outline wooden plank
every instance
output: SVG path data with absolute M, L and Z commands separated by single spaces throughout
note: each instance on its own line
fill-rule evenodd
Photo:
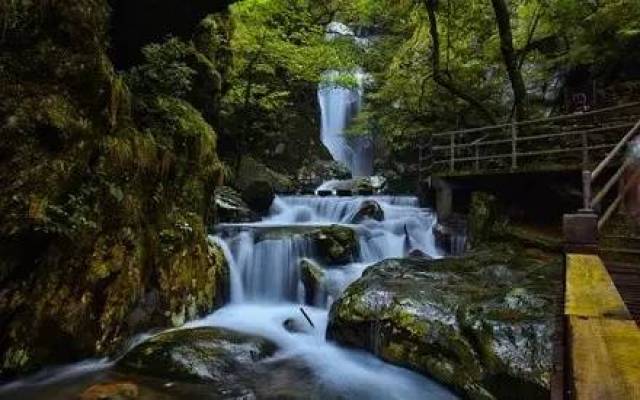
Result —
M 628 399 L 640 399 L 640 330 L 631 316 L 600 258 L 596 255 L 567 254 L 566 266 L 565 314 L 568 320 L 568 342 L 573 398 L 577 400 Z
M 565 307 L 565 315 L 583 317 L 605 317 L 614 316 L 632 319 L 622 299 L 610 277 L 604 265 L 597 255 L 567 254 L 567 261 Z
M 575 316 L 569 316 L 569 322 L 574 400 L 610 400 L 640 399 L 640 331 L 633 320 L 619 320 L 608 318 L 587 318 Z

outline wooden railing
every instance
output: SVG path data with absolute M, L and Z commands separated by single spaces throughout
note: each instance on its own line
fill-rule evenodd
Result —
M 600 163 L 592 170 L 585 169 L 583 172 L 583 210 L 589 212 L 593 212 L 601 207 L 606 196 L 609 195 L 614 187 L 618 186 L 619 188 L 617 195 L 614 199 L 600 215 L 598 219 L 598 229 L 601 230 L 602 228 L 621 204 L 625 195 L 629 190 L 635 179 L 629 179 L 626 183 L 622 179 L 631 164 L 631 158 L 626 158 L 616 171 L 602 187 L 597 194 L 593 195 L 593 187 L 594 183 L 613 162 L 621 157 L 623 150 L 627 148 L 627 144 L 640 132 L 640 118 L 632 128 L 622 138 Z
M 425 176 L 433 174 L 469 174 L 491 172 L 514 172 L 522 170 L 565 169 L 588 169 L 592 164 L 592 160 L 602 159 L 610 150 L 617 147 L 620 135 L 634 127 L 640 113 L 640 103 L 636 102 L 577 114 L 566 115 L 542 119 L 514 122 L 491 126 L 437 133 L 425 137 L 419 146 L 420 175 Z

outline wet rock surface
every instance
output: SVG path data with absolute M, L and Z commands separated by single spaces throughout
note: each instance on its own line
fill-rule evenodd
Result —
M 367 269 L 362 278 L 351 285 L 332 307 L 327 332 L 328 338 L 345 345 L 369 350 L 388 362 L 407 367 L 432 377 L 456 390 L 465 397 L 476 399 L 530 399 L 547 398 L 551 368 L 551 346 L 553 330 L 554 300 L 557 292 L 552 282 L 560 282 L 561 257 L 529 253 L 504 247 L 499 249 L 479 250 L 464 258 L 433 260 L 415 258 L 386 260 Z
M 137 384 L 130 382 L 118 382 L 116 383 L 105 383 L 93 385 L 86 390 L 79 396 L 79 400 L 135 400 L 139 398 L 139 390 Z
M 233 383 L 245 374 L 250 373 L 254 364 L 272 355 L 276 349 L 276 345 L 265 339 L 221 328 L 207 328 L 180 329 L 159 334 L 136 346 L 117 363 L 118 368 L 125 371 L 134 371 L 141 374 L 184 381 L 208 381 Z
M 351 221 L 351 223 L 356 224 L 362 223 L 364 221 L 369 220 L 384 221 L 384 212 L 381 207 L 376 201 L 372 200 L 365 200 L 361 205 L 359 210 L 354 216 Z
M 353 260 L 355 254 L 358 248 L 358 242 L 356 232 L 351 228 L 339 225 L 333 225 L 312 232 L 311 237 L 317 247 L 323 262 L 330 265 L 345 264 Z
M 146 386 L 153 387 L 164 386 L 168 392 L 174 391 L 177 395 L 166 397 L 172 399 L 200 398 L 213 399 L 327 399 L 337 398 L 325 390 L 303 361 L 275 356 L 276 345 L 267 339 L 217 327 L 201 327 L 171 331 L 157 335 L 135 347 L 117 363 L 116 368 L 120 373 L 134 374 L 145 382 Z M 285 321 L 285 325 L 297 326 L 301 330 L 303 321 Z
M 305 303 L 311 305 L 316 304 L 319 299 L 319 297 L 324 289 L 325 282 L 325 273 L 321 267 L 311 260 L 307 259 L 303 259 L 300 263 L 301 278 L 305 291 Z

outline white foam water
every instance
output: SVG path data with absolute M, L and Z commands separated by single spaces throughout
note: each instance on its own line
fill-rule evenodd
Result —
M 416 198 L 408 196 L 335 197 L 292 196 L 281 196 L 276 198 L 269 215 L 261 223 L 247 224 L 231 224 L 220 226 L 215 240 L 222 245 L 230 261 L 232 280 L 232 303 L 203 320 L 192 322 L 189 326 L 219 326 L 265 337 L 275 342 L 279 348 L 278 357 L 303 360 L 313 371 L 320 385 L 329 387 L 347 399 L 452 399 L 456 397 L 435 382 L 413 372 L 387 364 L 368 353 L 342 348 L 325 340 L 328 310 L 333 300 L 371 264 L 387 258 L 406 256 L 410 250 L 419 250 L 433 257 L 440 257 L 435 245 L 431 229 L 436 219 L 429 210 L 421 209 Z M 303 305 L 304 288 L 300 281 L 300 259 L 317 257 L 317 251 L 304 233 L 314 228 L 333 224 L 341 224 L 356 230 L 359 242 L 359 251 L 353 263 L 335 268 L 325 268 L 326 292 L 316 296 L 313 306 Z M 351 224 L 364 201 L 376 201 L 385 213 L 383 221 L 367 220 L 359 224 Z M 301 319 L 300 307 L 304 307 L 316 327 L 309 333 L 291 333 L 284 328 L 283 322 L 288 319 Z M 283 230 L 289 234 L 267 235 L 268 239 L 263 239 L 264 231 Z
M 223 327 L 268 338 L 278 345 L 275 358 L 300 360 L 309 367 L 317 384 L 344 399 L 398 400 L 455 399 L 455 395 L 433 381 L 414 372 L 385 363 L 370 353 L 343 348 L 325 340 L 329 306 L 370 265 L 385 258 L 405 256 L 410 250 L 419 250 L 433 257 L 439 257 L 431 231 L 435 220 L 431 212 L 420 208 L 416 198 L 407 196 L 338 197 L 287 196 L 277 197 L 268 216 L 260 223 L 220 225 L 211 239 L 221 246 L 229 262 L 231 271 L 231 303 L 203 319 L 189 323 L 185 327 L 204 326 Z M 304 288 L 300 280 L 300 259 L 317 257 L 317 250 L 304 232 L 332 224 L 341 224 L 356 230 L 359 242 L 359 250 L 351 264 L 334 268 L 324 268 L 327 283 L 325 291 L 316 296 L 313 307 L 304 304 Z M 109 369 L 114 363 L 99 359 L 47 371 L 35 377 L 0 387 L 0 399 L 8 399 L 31 392 L 36 394 L 19 398 L 36 399 L 61 399 L 96 379 L 95 374 Z M 350 223 L 365 200 L 378 202 L 385 214 L 384 221 L 367 220 L 358 224 Z M 315 326 L 310 332 L 296 333 L 287 331 L 282 323 L 291 318 L 305 322 L 299 310 L 303 307 Z M 48 386 L 47 390 L 38 391 L 38 386 Z M 52 392 L 61 394 L 50 398 Z

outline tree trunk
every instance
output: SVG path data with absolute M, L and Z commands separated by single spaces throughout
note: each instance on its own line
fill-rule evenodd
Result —
M 526 119 L 526 100 L 527 94 L 524 82 L 518 63 L 518 59 L 514 50 L 513 43 L 512 31 L 510 23 L 510 15 L 506 0 L 491 0 L 496 17 L 496 21 L 500 38 L 500 45 L 503 58 L 508 74 L 514 96 L 514 108 L 516 113 L 515 120 L 522 120 Z
M 478 100 L 464 91 L 457 87 L 453 81 L 443 74 L 440 68 L 440 42 L 436 14 L 437 0 L 423 0 L 427 10 L 430 27 L 430 34 L 432 41 L 432 53 L 431 57 L 434 81 L 440 86 L 444 88 L 453 95 L 465 101 L 480 111 L 485 118 L 494 126 L 496 121 L 491 111 Z

